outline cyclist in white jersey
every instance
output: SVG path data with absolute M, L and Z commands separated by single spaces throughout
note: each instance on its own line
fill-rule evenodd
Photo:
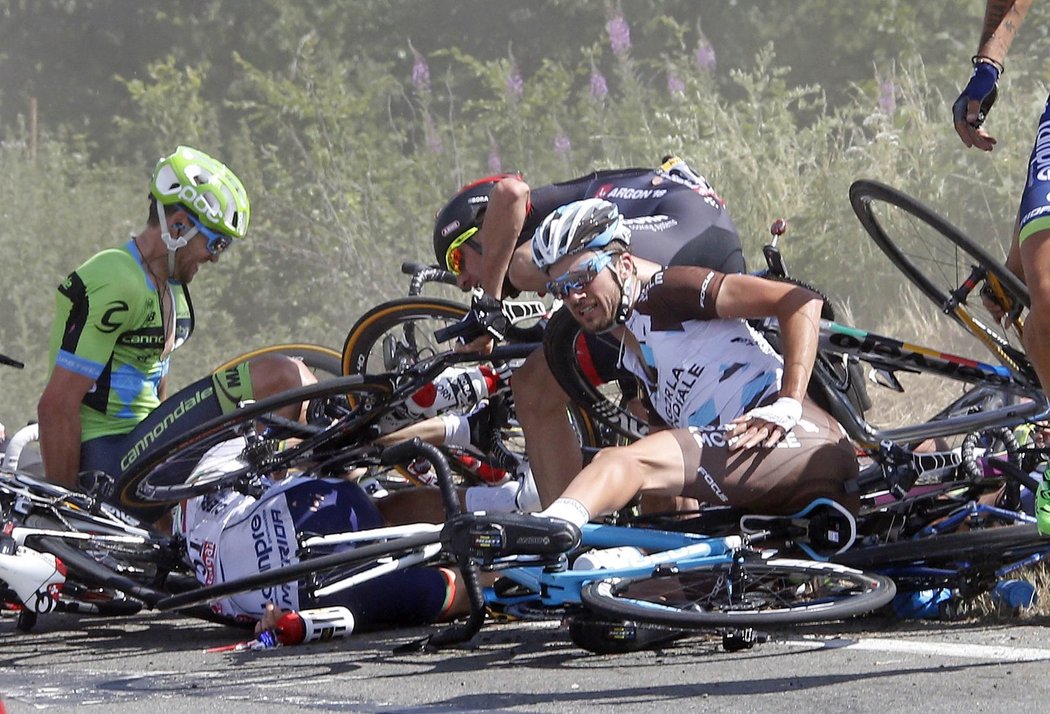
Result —
M 849 488 L 858 471 L 856 456 L 840 425 L 805 396 L 816 354 L 822 299 L 814 292 L 792 284 L 686 266 L 664 268 L 629 254 L 630 233 L 614 204 L 591 198 L 558 208 L 537 230 L 532 242 L 534 263 L 550 277 L 548 285 L 587 332 L 608 332 L 621 342 L 622 364 L 648 384 L 653 411 L 668 426 L 628 446 L 604 449 L 542 515 L 563 518 L 578 525 L 624 506 L 639 493 L 690 497 L 706 502 L 770 514 L 792 514 L 818 497 L 830 498 L 855 513 L 860 500 Z M 783 358 L 744 320 L 767 317 L 778 318 Z
M 186 540 L 186 556 L 202 585 L 214 585 L 299 562 L 299 539 L 302 534 L 328 534 L 361 531 L 393 523 L 418 520 L 423 514 L 390 498 L 386 516 L 357 483 L 346 479 L 324 479 L 298 475 L 270 485 L 259 497 L 249 496 L 232 489 L 187 500 L 176 507 L 173 530 Z M 235 621 L 256 621 L 264 617 L 269 603 L 282 611 L 339 605 L 349 608 L 355 616 L 355 631 L 427 624 L 465 613 L 468 608 L 465 590 L 458 587 L 458 573 L 448 568 L 411 567 L 318 599 L 296 582 L 264 588 L 220 599 L 210 604 L 215 613 Z M 221 448 L 239 452 L 244 443 L 235 440 L 212 450 L 205 458 L 222 458 Z

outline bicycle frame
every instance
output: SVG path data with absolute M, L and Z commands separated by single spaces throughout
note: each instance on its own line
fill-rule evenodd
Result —
M 529 589 L 531 594 L 509 598 L 500 596 L 491 588 L 485 588 L 486 602 L 490 604 L 511 605 L 537 602 L 546 607 L 581 604 L 582 600 L 581 590 L 586 583 L 599 579 L 620 577 L 625 578 L 647 576 L 660 566 L 673 564 L 681 570 L 717 562 L 732 562 L 735 553 L 745 544 L 741 536 L 712 537 L 694 534 L 595 524 L 586 524 L 582 529 L 582 547 L 603 548 L 630 546 L 653 551 L 630 566 L 617 568 L 585 570 L 555 569 L 542 566 L 511 567 L 501 571 L 502 576 Z
M 820 328 L 820 350 L 825 353 L 851 356 L 882 370 L 933 374 L 972 384 L 993 386 L 1002 392 L 1025 398 L 1029 401 L 971 414 L 953 415 L 903 427 L 880 429 L 872 425 L 856 412 L 841 393 L 833 389 L 828 390 L 829 397 L 839 402 L 841 414 L 848 415 L 841 423 L 851 438 L 866 448 L 873 448 L 883 441 L 914 443 L 931 438 L 955 435 L 996 426 L 1013 426 L 1024 422 L 1046 418 L 1050 411 L 1050 402 L 1037 385 L 1021 381 L 1005 367 L 988 364 L 829 321 L 822 320 Z

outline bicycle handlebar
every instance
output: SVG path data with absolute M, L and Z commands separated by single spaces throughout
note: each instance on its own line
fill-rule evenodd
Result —
M 428 282 L 437 282 L 453 286 L 457 285 L 456 274 L 436 266 L 422 264 L 416 261 L 404 261 L 401 265 L 401 271 L 405 274 L 412 276 L 409 289 L 409 295 L 414 297 L 421 293 L 423 285 Z

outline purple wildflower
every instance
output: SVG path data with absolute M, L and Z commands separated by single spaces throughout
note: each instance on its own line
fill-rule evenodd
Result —
M 683 95 L 685 91 L 685 83 L 673 70 L 669 69 L 667 72 L 667 88 L 669 93 L 673 95 Z
M 629 26 L 620 11 L 617 11 L 615 15 L 611 15 L 606 25 L 606 29 L 609 37 L 611 47 L 614 54 L 619 57 L 624 56 L 629 51 L 631 46 L 630 31 Z
M 516 64 L 512 58 L 509 72 L 505 82 L 505 90 L 507 97 L 515 99 L 519 98 L 523 95 L 524 81 Z
M 415 61 L 412 68 L 412 82 L 417 92 L 422 93 L 429 91 L 430 87 L 430 75 L 428 63 L 422 54 L 413 50 Z
M 891 117 L 895 112 L 896 107 L 895 90 L 895 85 L 891 80 L 881 81 L 880 88 L 879 107 L 883 114 Z
M 605 78 L 598 69 L 593 69 L 590 78 L 590 90 L 592 98 L 598 101 L 605 99 L 608 94 L 608 86 Z
M 571 149 L 571 142 L 568 136 L 564 134 L 559 134 L 554 138 L 553 146 L 555 153 L 564 156 L 568 154 Z
M 701 71 L 714 72 L 717 63 L 715 51 L 713 47 L 702 40 L 698 44 L 694 56 L 695 64 Z

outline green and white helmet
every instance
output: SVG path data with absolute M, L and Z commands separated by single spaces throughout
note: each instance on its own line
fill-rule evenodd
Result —
M 246 190 L 238 177 L 225 165 L 201 151 L 185 146 L 179 146 L 174 153 L 159 160 L 154 171 L 151 186 L 151 193 L 162 206 L 180 205 L 190 210 L 205 227 L 239 240 L 246 235 L 250 217 L 250 205 Z M 180 246 L 168 244 L 170 251 Z M 167 227 L 162 219 L 162 230 Z

